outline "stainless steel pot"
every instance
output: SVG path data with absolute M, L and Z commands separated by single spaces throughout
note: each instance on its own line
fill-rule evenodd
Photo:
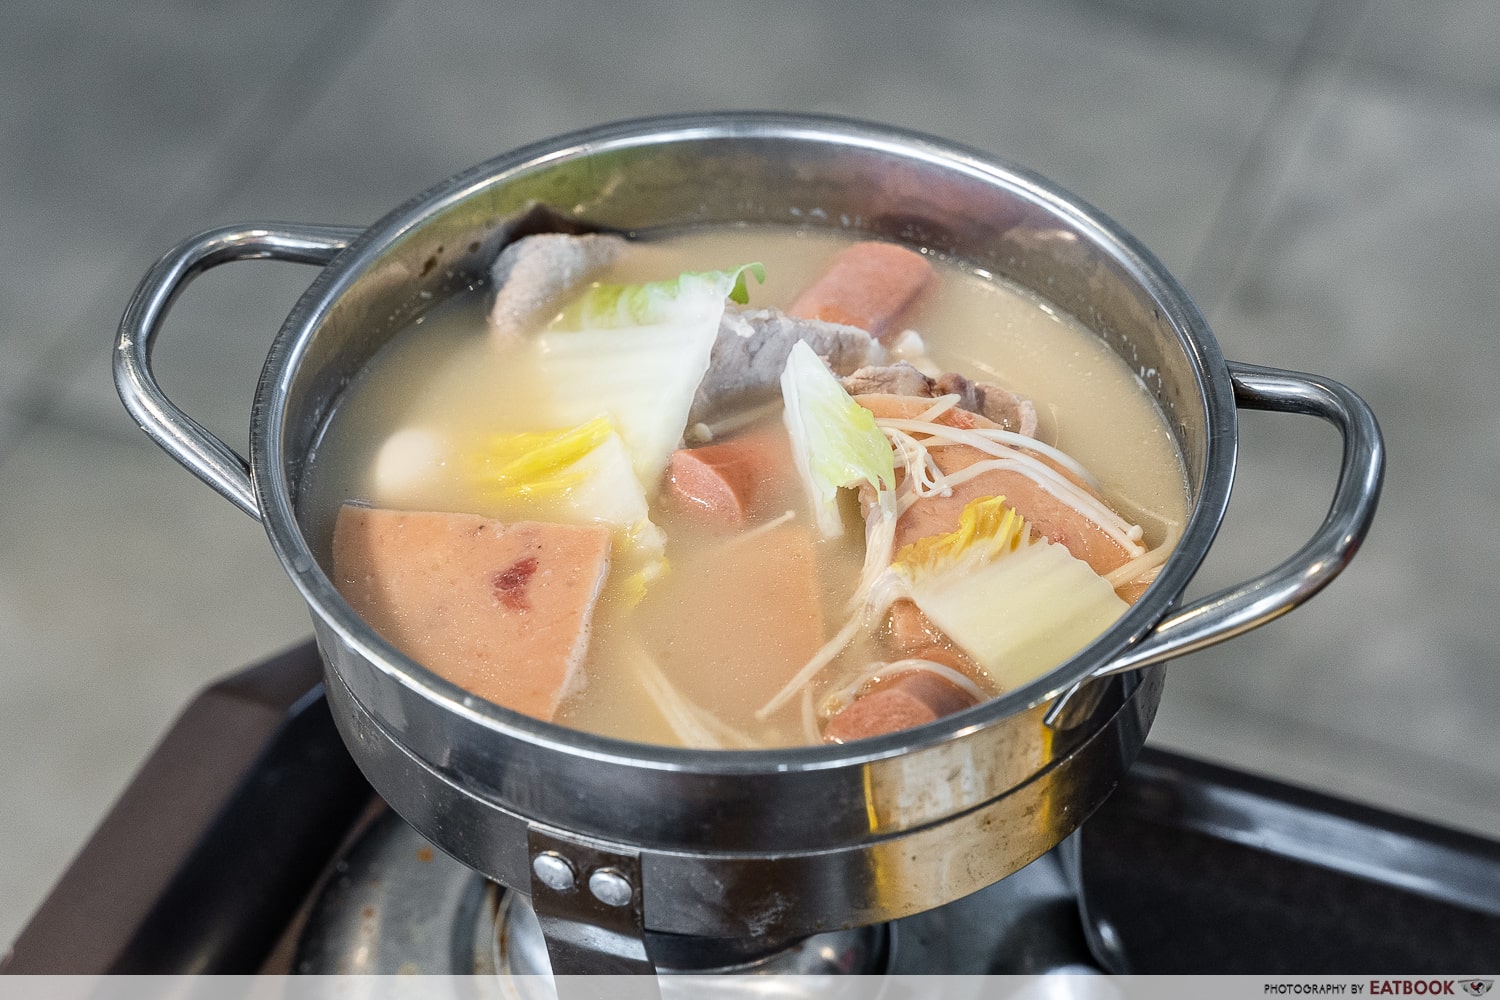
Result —
M 265 527 L 273 547 L 309 605 L 326 666 L 327 696 L 350 749 L 378 791 L 420 832 L 474 868 L 527 893 L 552 927 L 554 964 L 565 970 L 603 951 L 627 969 L 645 961 L 641 935 L 660 932 L 718 937 L 789 936 L 901 917 L 965 895 L 1016 870 L 1066 837 L 1109 793 L 1142 744 L 1161 695 L 1161 662 L 1249 630 L 1295 607 L 1331 580 L 1353 556 L 1375 511 L 1384 462 L 1378 426 L 1364 402 L 1341 384 L 1313 376 L 1227 363 L 1191 300 L 1149 251 L 1099 212 L 1031 173 L 923 135 L 833 118 L 737 113 L 639 121 L 590 129 L 503 155 L 430 189 L 366 229 L 244 224 L 187 239 L 149 272 L 122 320 L 114 369 L 122 399 L 145 431 L 172 455 Z M 328 579 L 298 505 L 303 470 L 340 392 L 392 334 L 433 301 L 476 279 L 538 204 L 573 220 L 625 230 L 744 221 L 840 228 L 948 253 L 1033 288 L 1089 326 L 1137 371 L 1163 407 L 1186 462 L 1194 506 L 1182 540 L 1143 600 L 1080 654 L 1022 689 L 920 728 L 854 744 L 761 752 L 702 752 L 617 742 L 533 720 L 472 697 L 395 650 L 354 615 Z M 271 257 L 323 266 L 276 336 L 256 390 L 248 461 L 177 409 L 158 389 L 149 363 L 155 332 L 176 294 L 201 270 L 248 257 Z M 1246 583 L 1182 608 L 1178 600 L 1208 550 L 1227 504 L 1235 461 L 1237 407 L 1314 415 L 1335 424 L 1345 442 L 1338 486 L 1326 521 L 1293 558 Z

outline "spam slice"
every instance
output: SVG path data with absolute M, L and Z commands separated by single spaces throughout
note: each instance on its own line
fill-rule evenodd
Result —
M 561 701 L 581 684 L 580 666 L 587 648 L 593 611 L 608 571 L 611 536 L 608 527 L 519 522 L 508 524 L 467 514 L 395 511 L 347 504 L 338 512 L 333 539 L 334 584 L 358 614 L 397 648 L 448 680 L 489 701 L 545 721 L 553 718 Z
M 895 332 L 895 323 L 913 304 L 934 279 L 933 265 L 921 255 L 898 245 L 880 242 L 859 242 L 842 250 L 823 273 L 786 309 L 789 315 L 858 327 L 879 338 Z
M 775 695 L 817 651 L 825 639 L 813 536 L 808 529 L 790 522 L 765 531 L 740 533 L 674 563 L 674 570 L 652 588 L 636 613 L 661 627 L 670 620 L 679 623 L 673 628 L 659 627 L 651 631 L 659 638 L 648 647 L 661 668 L 686 697 L 699 705 L 711 705 L 731 725 L 752 725 L 755 711 Z

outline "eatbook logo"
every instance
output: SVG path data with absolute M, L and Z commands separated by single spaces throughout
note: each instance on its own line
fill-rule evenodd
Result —
M 1482 996 L 1490 992 L 1494 984 L 1494 980 L 1480 980 L 1476 979 L 1467 981 L 1462 984 L 1462 988 L 1465 993 L 1471 996 Z

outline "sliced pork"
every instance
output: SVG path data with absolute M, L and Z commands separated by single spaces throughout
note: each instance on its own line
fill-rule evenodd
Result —
M 862 367 L 839 380 L 847 392 L 854 396 L 874 393 L 925 398 L 933 398 L 934 381 L 907 361 L 899 361 L 894 364 Z
M 958 394 L 957 408 L 985 417 L 1000 429 L 1034 437 L 1037 429 L 1037 415 L 1034 405 L 1023 397 L 990 383 L 975 382 L 960 374 L 946 373 L 931 379 L 908 362 L 898 360 L 895 364 L 863 367 L 840 379 L 844 387 L 851 395 L 877 394 L 927 398 Z
M 496 294 L 489 315 L 490 335 L 497 342 L 504 343 L 533 332 L 552 318 L 569 296 L 597 277 L 621 256 L 627 246 L 625 238 L 611 234 L 584 234 L 543 233 L 522 238 L 506 246 L 498 256 L 490 272 Z
M 711 421 L 715 416 L 777 396 L 781 376 L 794 343 L 805 342 L 837 374 L 846 374 L 884 359 L 884 350 L 866 331 L 850 326 L 793 317 L 777 309 L 738 310 L 726 309 L 710 359 L 709 369 L 701 382 L 689 416 L 689 424 Z

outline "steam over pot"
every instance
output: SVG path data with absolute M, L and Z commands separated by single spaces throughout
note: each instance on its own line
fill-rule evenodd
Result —
M 1350 560 L 1374 515 L 1384 454 L 1375 420 L 1358 396 L 1329 379 L 1227 363 L 1193 303 L 1152 255 L 1102 214 L 1033 174 L 928 136 L 822 117 L 737 113 L 647 120 L 599 127 L 528 147 L 484 163 L 414 198 L 367 229 L 243 224 L 189 238 L 149 272 L 123 318 L 115 361 L 120 395 L 143 428 L 171 454 L 263 525 L 278 556 L 308 603 L 325 663 L 328 700 L 351 752 L 384 798 L 428 839 L 496 880 L 604 927 L 722 937 L 795 935 L 895 918 L 954 900 L 1013 872 L 1065 838 L 1110 792 L 1144 740 L 1162 692 L 1161 661 L 1223 640 L 1287 612 L 1326 584 Z M 539 204 L 569 220 L 625 230 L 746 221 L 842 229 L 932 249 L 1035 289 L 1099 334 L 1142 378 L 1161 405 L 1185 460 L 1193 509 L 1181 542 L 1146 595 L 1090 646 L 1046 675 L 995 700 L 919 728 L 849 745 L 766 751 L 696 751 L 623 743 L 540 722 L 474 698 L 405 657 L 352 614 L 317 560 L 327 543 L 305 531 L 298 505 L 303 470 L 339 393 L 390 337 L 432 302 L 482 276 L 500 246 L 520 233 Z M 158 389 L 149 364 L 154 333 L 175 295 L 202 269 L 246 257 L 277 257 L 323 266 L 276 336 L 256 390 L 248 462 L 177 409 Z M 1325 524 L 1292 559 L 1243 585 L 1180 609 L 1178 599 L 1208 550 L 1226 506 L 1235 462 L 1237 407 L 1306 413 L 1333 422 L 1345 440 L 1339 484 Z M 629 901 L 611 908 L 586 888 L 600 868 Z

